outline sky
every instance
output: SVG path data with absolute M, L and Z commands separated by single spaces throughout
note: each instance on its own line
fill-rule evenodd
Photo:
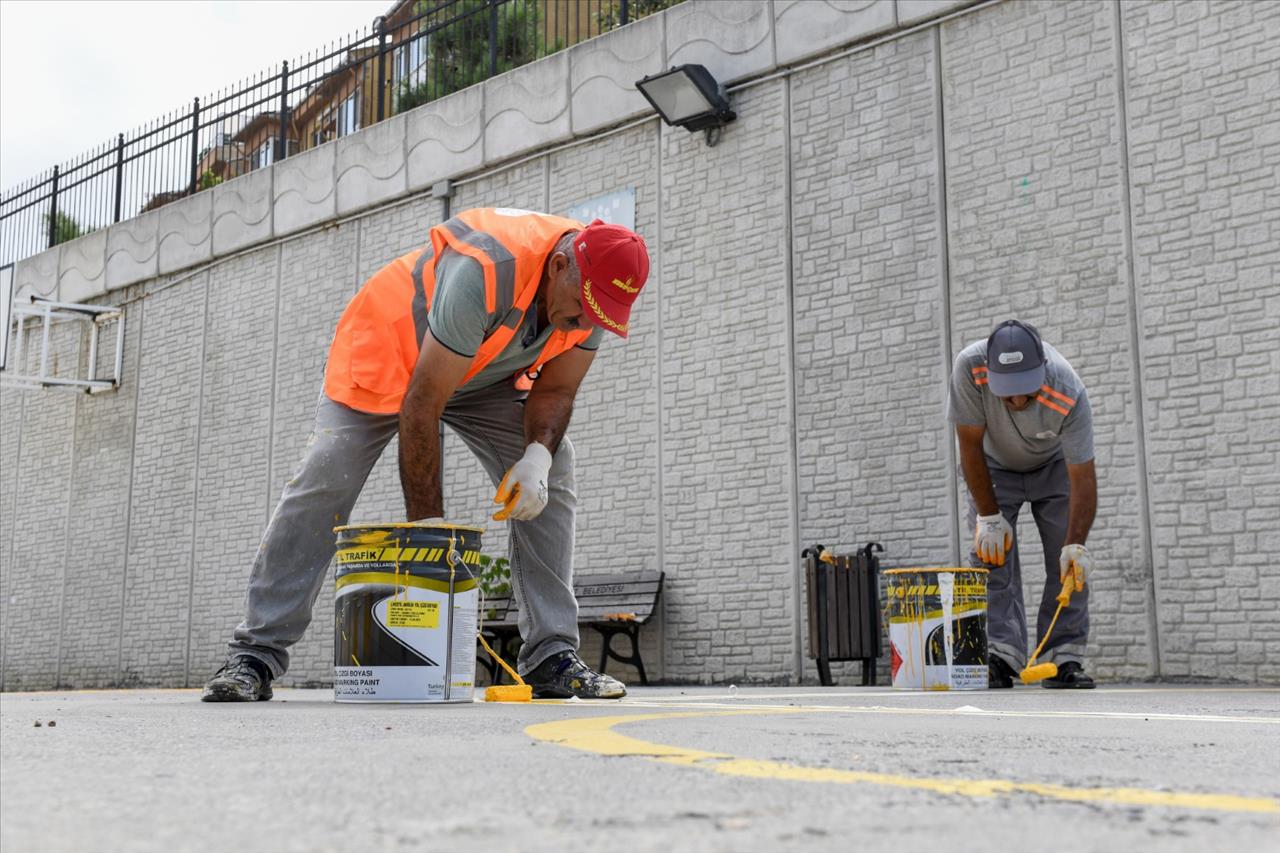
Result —
M 0 0 L 0 192 L 136 127 L 255 74 L 273 68 L 370 24 L 394 4 L 390 0 L 252 0 L 130 2 L 53 0 Z

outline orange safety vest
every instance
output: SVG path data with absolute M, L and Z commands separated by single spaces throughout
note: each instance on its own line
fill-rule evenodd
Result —
M 446 246 L 478 261 L 484 270 L 485 306 L 490 313 L 500 313 L 503 319 L 482 343 L 461 383 L 465 385 L 508 346 L 533 304 L 549 254 L 563 234 L 586 227 L 576 220 L 525 211 L 498 208 L 469 210 L 430 230 L 431 248 L 421 248 L 400 256 L 371 277 L 348 304 L 338 324 L 328 355 L 324 388 L 327 397 L 364 413 L 397 414 L 419 356 L 435 286 L 435 268 Z M 531 367 L 518 372 L 516 377 L 533 378 L 547 361 L 585 341 L 592 329 L 553 332 Z

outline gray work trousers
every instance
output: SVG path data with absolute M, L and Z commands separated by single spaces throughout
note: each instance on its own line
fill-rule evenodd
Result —
M 987 462 L 1000 511 L 1014 531 L 1013 545 L 1001 567 L 983 563 L 971 547 L 969 565 L 988 569 L 988 636 L 989 652 L 1002 658 L 1017 671 L 1025 667 L 1032 646 L 1028 645 L 1017 530 L 1017 520 L 1022 504 L 1029 503 L 1044 550 L 1044 582 L 1037 619 L 1036 644 L 1044 635 L 1057 607 L 1056 597 L 1060 591 L 1059 558 L 1067 532 L 1069 495 L 1069 482 L 1065 462 L 1061 457 L 1037 469 L 1022 473 L 1002 469 L 988 457 Z M 1088 636 L 1088 587 L 1072 593 L 1069 604 L 1058 618 L 1051 637 L 1037 662 L 1083 662 Z M 977 507 L 969 494 L 967 518 L 971 540 L 976 523 Z
M 245 615 L 228 646 L 229 655 L 250 655 L 266 664 L 276 679 L 288 669 L 288 649 L 304 635 L 336 549 L 334 527 L 348 523 L 349 515 L 375 463 L 398 430 L 399 416 L 357 412 L 322 395 L 317 407 L 315 425 L 297 473 L 289 480 L 268 524 L 252 567 L 246 596 Z M 549 502 L 541 514 L 533 521 L 510 521 L 510 561 L 513 592 L 519 607 L 519 628 L 523 641 L 517 669 L 525 674 L 551 655 L 578 648 L 577 605 L 571 581 L 577 505 L 572 444 L 566 436 L 554 456 L 548 480 Z M 504 383 L 450 401 L 441 418 L 475 454 L 496 487 L 509 467 L 521 458 L 527 445 L 523 428 L 523 394 Z

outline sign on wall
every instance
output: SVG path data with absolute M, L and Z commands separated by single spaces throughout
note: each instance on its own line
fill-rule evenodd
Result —
M 620 225 L 635 230 L 635 187 L 628 187 L 620 190 L 581 202 L 568 209 L 567 216 L 585 223 L 598 219 L 610 224 Z

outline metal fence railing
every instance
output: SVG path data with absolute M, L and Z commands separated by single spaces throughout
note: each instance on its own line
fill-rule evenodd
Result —
M 11 188 L 0 195 L 0 266 L 174 201 L 334 139 L 680 2 L 676 0 L 402 0 L 367 27 L 294 61 L 280 65 L 159 118 Z

